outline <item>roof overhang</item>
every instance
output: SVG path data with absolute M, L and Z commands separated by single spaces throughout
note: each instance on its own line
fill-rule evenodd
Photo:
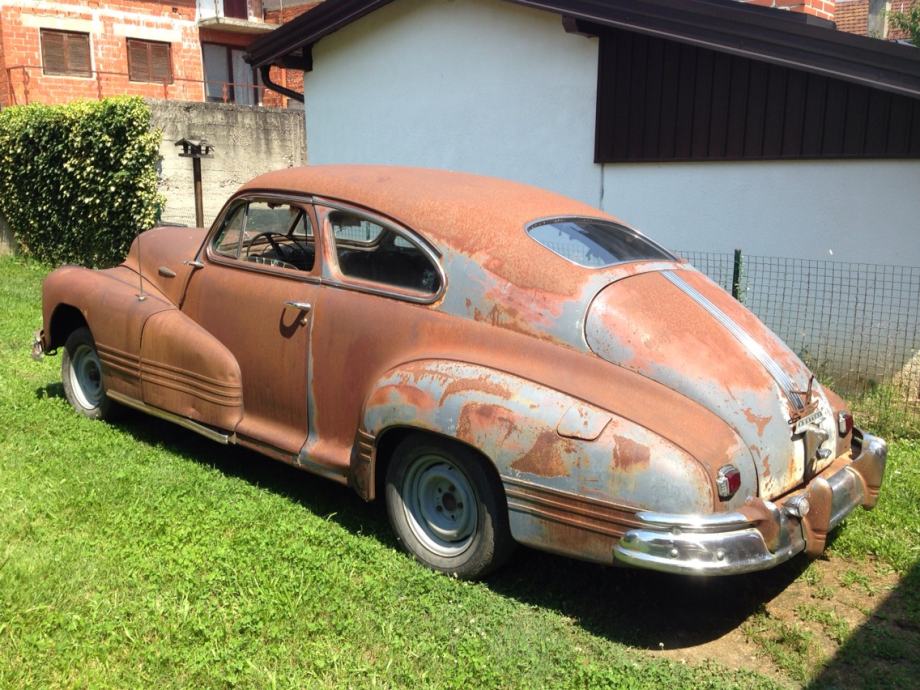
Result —
M 209 17 L 198 21 L 199 28 L 203 28 L 222 31 L 229 33 L 248 34 L 266 34 L 272 32 L 279 25 L 268 23 L 228 17 Z
M 593 27 L 613 27 L 672 40 L 861 84 L 913 97 L 920 97 L 920 49 L 837 31 L 831 23 L 801 14 L 740 3 L 735 0 L 549 0 L 503 0 L 515 4 L 561 15 L 569 25 L 576 21 L 580 33 L 591 33 Z M 252 43 L 246 58 L 255 67 L 269 65 L 311 65 L 311 48 L 319 40 L 387 4 L 392 0 L 329 0 Z
M 251 44 L 245 59 L 255 67 L 275 65 L 285 67 L 295 64 L 313 63 L 310 57 L 312 46 L 322 38 L 391 2 L 391 0 L 327 0 L 267 35 L 259 38 Z

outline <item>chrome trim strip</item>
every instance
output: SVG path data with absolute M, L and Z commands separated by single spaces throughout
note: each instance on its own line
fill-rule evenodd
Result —
M 649 529 L 659 528 L 670 529 L 676 528 L 683 531 L 706 533 L 716 533 L 752 527 L 755 523 L 744 515 L 737 512 L 706 514 L 671 514 L 647 512 L 641 512 L 636 515 Z
M 141 369 L 147 372 L 159 375 L 158 371 L 163 371 L 187 379 L 191 379 L 195 384 L 199 384 L 206 389 L 209 387 L 213 388 L 217 391 L 223 390 L 239 392 L 242 386 L 238 384 L 230 384 L 218 379 L 155 360 L 144 358 L 140 358 L 140 365 Z
M 670 282 L 696 302 L 708 312 L 734 337 L 742 344 L 745 348 L 767 371 L 784 392 L 786 396 L 796 409 L 800 411 L 805 409 L 805 405 L 790 377 L 759 343 L 718 307 L 679 276 L 669 270 L 661 272 Z
M 348 469 L 335 467 L 320 463 L 313 460 L 307 454 L 303 448 L 295 457 L 294 465 L 318 476 L 334 481 L 339 484 L 348 485 L 349 482 Z
M 223 433 L 189 419 L 147 404 L 143 402 L 113 391 L 107 391 L 106 395 L 116 402 L 158 418 L 163 419 L 200 434 L 208 439 L 226 445 L 232 442 L 229 434 Z
M 192 396 L 202 401 L 225 407 L 239 407 L 242 402 L 242 392 L 235 394 L 223 394 L 211 393 L 189 382 L 162 377 L 155 374 L 142 372 L 140 378 L 141 383 L 169 389 Z
M 500 481 L 507 487 L 516 487 L 538 493 L 545 494 L 551 498 L 570 501 L 570 502 L 605 509 L 618 511 L 631 514 L 635 514 L 639 509 L 635 507 L 587 496 L 564 490 L 553 488 L 530 481 L 507 475 L 500 475 Z
M 508 505 L 509 511 L 521 513 L 535 517 L 539 519 L 558 523 L 563 525 L 613 538 L 621 538 L 631 525 L 625 525 L 609 520 L 603 523 L 596 517 L 592 518 L 583 518 L 570 512 L 564 512 L 558 509 L 554 510 L 548 510 L 539 505 L 528 505 L 509 500 Z

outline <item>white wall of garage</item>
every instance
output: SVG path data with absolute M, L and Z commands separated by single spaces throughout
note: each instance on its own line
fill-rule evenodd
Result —
M 672 248 L 720 252 L 738 247 L 751 254 L 920 265 L 920 161 L 816 161 L 599 165 L 593 162 L 597 52 L 597 40 L 565 33 L 558 15 L 491 0 L 397 0 L 320 41 L 313 49 L 314 66 L 305 79 L 307 137 L 310 163 L 357 162 L 414 165 L 462 170 L 514 179 L 559 191 L 614 213 Z

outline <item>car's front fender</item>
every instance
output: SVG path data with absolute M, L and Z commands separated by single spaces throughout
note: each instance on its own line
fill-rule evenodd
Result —
M 137 274 L 122 266 L 101 271 L 74 266 L 64 266 L 49 274 L 43 284 L 43 348 L 47 351 L 63 346 L 69 331 L 61 326 L 59 316 L 64 308 L 72 314 L 76 310 L 90 329 L 103 362 L 103 375 L 107 389 L 135 399 L 142 399 L 138 356 L 143 328 L 148 318 L 155 313 L 176 309 L 159 292 L 149 286 L 142 290 Z
M 704 465 L 665 439 L 628 420 L 531 381 L 480 366 L 453 361 L 427 360 L 413 362 L 392 370 L 377 382 L 367 399 L 362 416 L 364 434 L 376 438 L 393 427 L 419 428 L 453 438 L 474 448 L 492 462 L 506 490 L 513 534 L 518 541 L 557 551 L 607 561 L 612 558 L 611 546 L 630 526 L 637 508 L 697 513 L 713 511 L 713 482 Z

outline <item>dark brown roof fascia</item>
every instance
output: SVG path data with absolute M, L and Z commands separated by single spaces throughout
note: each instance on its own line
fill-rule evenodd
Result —
M 732 0 L 505 0 L 523 6 L 556 13 L 579 21 L 579 27 L 590 25 L 613 27 L 664 38 L 866 85 L 870 87 L 920 98 L 920 50 L 910 47 L 829 29 L 829 24 L 783 11 L 742 4 Z M 392 0 L 327 0 L 322 4 L 254 42 L 246 58 L 254 65 L 278 64 L 282 57 L 310 47 L 318 40 L 386 4 Z
M 251 43 L 245 59 L 254 67 L 276 64 L 280 65 L 283 58 L 293 53 L 300 54 L 306 48 L 308 52 L 310 47 L 323 37 L 330 34 L 387 4 L 393 0 L 326 0 L 314 8 Z
M 609 26 L 686 43 L 849 81 L 913 97 L 920 97 L 920 50 L 880 40 L 854 35 L 806 22 L 787 21 L 786 12 L 764 8 L 759 12 L 749 11 L 755 8 L 732 1 L 697 0 L 509 0 L 524 6 L 556 12 L 564 5 L 565 14 L 574 19 L 599 26 Z

